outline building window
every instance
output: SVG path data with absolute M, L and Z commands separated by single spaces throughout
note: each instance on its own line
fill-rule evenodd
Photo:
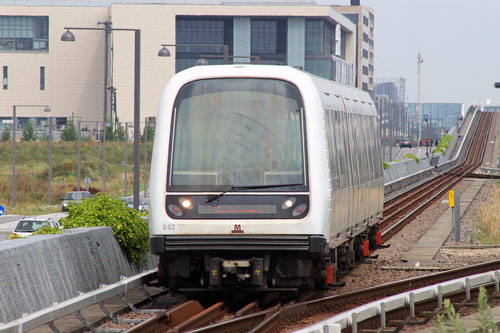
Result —
M 41 66 L 40 69 L 40 90 L 45 90 L 45 67 Z
M 368 43 L 369 42 L 369 38 L 367 34 L 365 33 L 363 33 L 363 41 Z
M 284 19 L 251 19 L 251 55 L 256 55 L 260 56 L 261 62 L 265 63 L 284 64 L 286 60 L 287 34 L 287 21 Z
M 229 18 L 205 17 L 182 17 L 178 16 L 176 19 L 176 44 L 207 44 L 228 45 L 230 55 L 232 54 L 233 40 L 233 21 Z M 222 64 L 224 61 L 223 55 L 224 51 L 224 47 L 206 46 L 180 46 L 176 47 L 176 72 L 195 66 L 197 61 L 201 56 L 206 55 L 209 64 Z
M 363 25 L 368 26 L 369 22 L 368 18 L 364 16 L 363 17 Z
M 8 88 L 8 66 L 3 66 L 3 90 L 7 90 Z
M 324 47 L 323 36 L 323 26 L 324 20 L 305 20 L 305 54 L 323 54 Z
M 48 42 L 48 16 L 0 16 L 0 51 L 41 51 L 48 52 L 49 43 Z
M 337 49 L 336 42 L 336 36 L 340 42 L 341 35 L 337 36 L 336 26 L 326 21 L 318 19 L 305 20 L 305 51 L 306 55 L 333 55 Z M 338 51 L 340 55 L 340 45 Z M 340 29 L 340 25 L 336 25 L 338 26 Z
M 368 67 L 366 66 L 362 66 L 362 72 L 364 75 L 368 75 Z
M 365 49 L 363 49 L 363 58 L 368 58 L 368 51 Z
M 368 91 L 368 89 L 369 91 L 368 86 L 366 82 L 363 82 L 362 85 L 362 90 L 364 91 Z

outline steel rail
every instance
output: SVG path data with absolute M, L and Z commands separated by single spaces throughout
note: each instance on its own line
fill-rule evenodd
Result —
M 380 222 L 382 227 L 382 242 L 389 240 L 393 235 L 399 231 L 412 219 L 420 212 L 431 204 L 434 200 L 442 195 L 465 177 L 467 173 L 481 165 L 484 154 L 485 144 L 488 138 L 492 115 L 491 113 L 483 113 L 474 133 L 475 135 L 478 131 L 482 135 L 479 139 L 471 141 L 466 153 L 465 161 L 462 165 L 457 167 L 453 170 L 452 174 L 448 173 L 441 175 L 440 178 L 445 179 L 438 182 L 442 188 L 436 191 L 436 187 L 430 186 L 426 189 L 430 192 L 436 193 L 429 197 L 429 192 L 427 194 L 420 189 L 415 190 L 418 193 L 415 198 L 404 204 L 400 211 L 391 214 Z M 403 214 L 394 225 L 392 221 Z M 487 131 L 481 131 L 484 127 Z M 432 183 L 434 184 L 437 182 L 433 180 Z M 477 149 L 478 145 L 482 149 Z

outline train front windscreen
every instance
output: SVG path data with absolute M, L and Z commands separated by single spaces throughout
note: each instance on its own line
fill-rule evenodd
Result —
M 167 191 L 192 191 L 196 192 L 213 191 L 226 191 L 230 188 L 245 187 L 257 191 L 307 191 L 303 103 L 299 90 L 292 84 L 278 79 L 227 78 L 225 79 L 209 79 L 194 81 L 182 87 L 175 101 L 172 120 Z

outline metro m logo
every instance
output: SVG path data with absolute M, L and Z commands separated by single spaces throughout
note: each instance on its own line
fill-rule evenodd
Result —
M 231 230 L 231 233 L 244 233 L 244 231 L 242 229 L 240 224 L 235 224 L 233 230 Z

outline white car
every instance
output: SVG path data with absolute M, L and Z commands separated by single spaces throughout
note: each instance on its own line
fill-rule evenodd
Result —
M 49 226 L 55 228 L 61 228 L 57 221 L 52 218 L 48 217 L 38 217 L 34 216 L 32 217 L 23 217 L 12 230 L 13 234 L 24 237 L 32 235 L 36 231 L 46 226 Z
M 142 213 L 144 213 L 144 211 L 148 210 L 148 198 L 140 198 L 139 207 L 138 211 L 139 210 Z M 121 200 L 125 202 L 129 208 L 134 208 L 133 205 L 133 197 L 131 196 L 127 197 L 122 197 Z

